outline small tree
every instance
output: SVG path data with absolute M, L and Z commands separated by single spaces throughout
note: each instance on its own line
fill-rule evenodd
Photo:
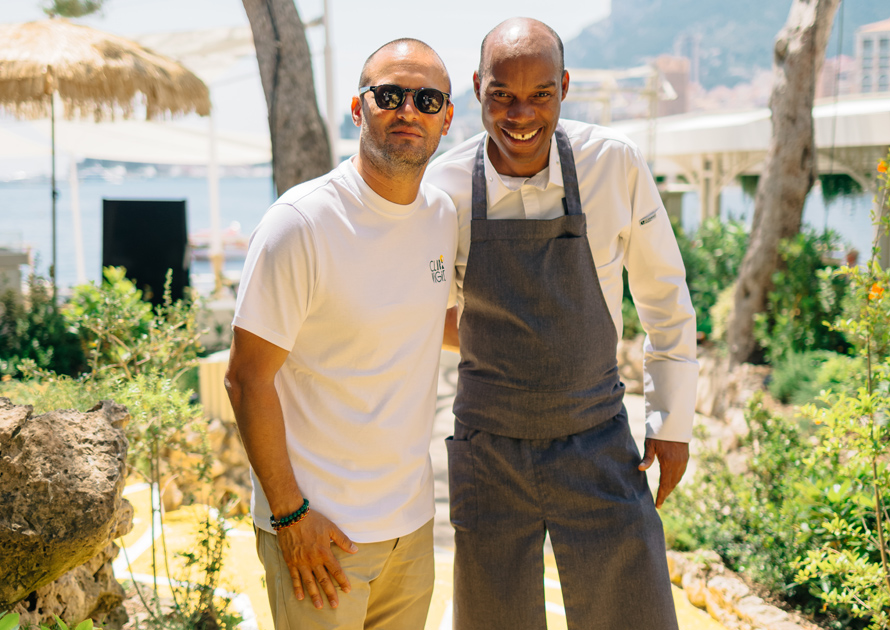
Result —
M 51 17 L 71 17 L 76 18 L 99 12 L 102 8 L 106 0 L 52 0 L 48 5 L 43 7 L 43 11 Z
M 735 295 L 735 304 L 728 332 L 731 361 L 737 364 L 749 360 L 756 349 L 754 333 L 754 316 L 765 310 L 772 276 L 779 263 L 779 241 L 783 238 L 790 238 L 799 232 L 805 199 L 816 178 L 816 158 L 812 113 L 816 79 L 820 71 L 839 0 L 794 0 L 785 26 L 777 37 L 774 48 L 773 86 L 770 101 L 772 116 L 772 134 L 762 175 L 758 183 L 750 242 L 742 263 Z

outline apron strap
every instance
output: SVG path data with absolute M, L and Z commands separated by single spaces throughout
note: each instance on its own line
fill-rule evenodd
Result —
M 480 142 L 475 156 L 472 179 L 472 220 L 487 219 L 487 187 L 485 178 L 484 157 L 484 153 L 488 135 L 486 134 Z
M 563 201 L 566 214 L 571 215 L 582 215 L 578 181 L 573 154 L 567 135 L 562 126 L 558 124 L 555 130 L 557 149 L 559 154 L 565 194 Z M 485 177 L 485 171 L 484 156 L 488 135 L 486 135 L 479 144 L 474 161 L 472 179 L 472 220 L 481 220 L 487 218 L 487 185 Z
M 555 130 L 556 141 L 562 172 L 565 195 L 563 202 L 567 215 L 578 215 L 582 213 L 579 190 L 579 186 L 573 154 L 567 135 L 562 126 L 558 124 Z

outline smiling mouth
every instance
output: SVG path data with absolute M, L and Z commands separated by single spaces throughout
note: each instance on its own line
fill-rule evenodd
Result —
M 510 138 L 516 141 L 525 142 L 531 140 L 537 136 L 541 132 L 541 127 L 535 130 L 524 134 L 514 133 L 504 129 L 504 133 Z

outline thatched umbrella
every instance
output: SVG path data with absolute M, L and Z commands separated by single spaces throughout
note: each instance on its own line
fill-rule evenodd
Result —
M 97 121 L 131 117 L 139 103 L 144 105 L 147 119 L 158 119 L 166 116 L 196 112 L 202 116 L 210 113 L 209 90 L 201 80 L 175 61 L 155 53 L 127 39 L 60 19 L 55 19 L 19 24 L 0 24 L 0 107 L 21 118 L 34 119 L 50 116 L 52 133 L 52 259 L 51 276 L 54 286 L 56 277 L 56 216 L 55 157 L 55 93 L 64 105 L 66 118 L 92 118 Z

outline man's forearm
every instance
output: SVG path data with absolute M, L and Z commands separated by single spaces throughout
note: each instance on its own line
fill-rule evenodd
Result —
M 241 437 L 251 465 L 260 482 L 273 514 L 279 518 L 298 510 L 304 500 L 294 475 L 287 451 L 284 420 L 279 398 L 273 382 L 238 381 L 227 379 L 227 386 Z
M 458 313 L 458 306 L 450 307 L 446 312 L 446 315 L 443 336 L 443 349 L 451 351 L 459 354 Z

